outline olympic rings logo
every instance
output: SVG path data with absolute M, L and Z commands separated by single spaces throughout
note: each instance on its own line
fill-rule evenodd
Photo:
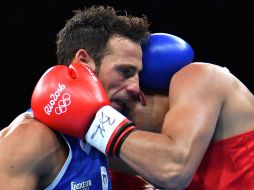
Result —
M 71 103 L 70 94 L 66 93 L 62 95 L 62 101 L 61 99 L 58 103 L 58 107 L 55 108 L 55 112 L 58 116 L 59 115 L 66 112 L 67 110 L 67 105 L 68 107 Z
M 68 107 L 71 103 L 71 98 L 70 94 L 66 93 L 63 94 L 62 97 L 61 94 L 66 87 L 64 84 L 60 84 L 59 82 L 57 90 L 54 93 L 50 94 L 50 100 L 48 104 L 44 107 L 44 111 L 47 115 L 51 115 L 51 113 L 58 99 L 61 96 L 61 99 L 62 100 L 58 101 L 58 105 L 55 109 L 55 113 L 58 115 L 66 112 L 67 110 L 67 105 Z

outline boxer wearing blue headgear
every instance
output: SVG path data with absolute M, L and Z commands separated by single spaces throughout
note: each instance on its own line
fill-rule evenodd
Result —
M 152 184 L 167 189 L 210 190 L 218 189 L 223 190 L 235 189 L 233 190 L 254 189 L 254 169 L 253 165 L 254 153 L 254 97 L 245 85 L 225 68 L 220 66 L 209 63 L 192 62 L 193 52 L 189 46 L 184 42 L 179 43 L 178 37 L 166 34 L 152 34 L 148 40 L 143 46 L 143 70 L 140 74 L 140 82 L 147 104 L 132 104 L 128 115 L 139 129 L 128 136 L 121 146 L 120 157 L 133 169 Z M 172 44 L 185 44 L 182 49 Z M 183 62 L 174 61 L 179 59 Z M 160 40 L 164 38 L 169 40 Z
M 170 79 L 176 72 L 186 65 L 192 62 L 194 58 L 194 52 L 191 46 L 187 42 L 180 38 L 174 35 L 166 33 L 154 33 L 150 35 L 150 36 L 148 41 L 142 46 L 143 54 L 143 59 L 142 61 L 143 65 L 143 69 L 140 73 L 139 78 L 140 76 L 140 85 L 145 88 L 150 88 L 156 90 L 168 90 L 169 84 Z

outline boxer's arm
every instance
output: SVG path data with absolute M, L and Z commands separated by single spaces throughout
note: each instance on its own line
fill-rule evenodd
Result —
M 19 116 L 7 127 L 3 129 L 0 133 L 0 185 L 1 189 L 31 190 L 34 190 L 38 188 L 39 180 L 41 176 L 45 176 L 53 170 L 53 160 L 46 159 L 53 148 L 53 141 L 50 140 L 54 132 L 45 132 L 45 130 L 49 131 L 50 129 L 44 126 L 26 113 Z M 39 140 L 45 138 L 49 139 L 43 143 Z
M 120 157 L 140 174 L 150 181 L 165 188 L 172 189 L 182 189 L 186 187 L 190 181 L 194 173 L 198 167 L 203 156 L 213 135 L 216 124 L 223 102 L 223 93 L 220 91 L 225 91 L 223 84 L 219 88 L 217 84 L 223 83 L 215 73 L 217 71 L 206 69 L 205 65 L 192 64 L 176 74 L 171 82 L 169 93 L 170 109 L 165 118 L 162 128 L 162 133 L 160 134 L 142 131 L 135 131 L 123 142 L 120 153 Z

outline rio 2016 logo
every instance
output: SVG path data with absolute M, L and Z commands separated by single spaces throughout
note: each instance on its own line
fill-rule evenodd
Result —
M 64 89 L 65 89 L 65 85 L 59 83 L 58 86 L 57 90 L 54 93 L 50 94 L 50 100 L 48 104 L 44 107 L 44 111 L 47 115 L 51 115 L 53 109 L 56 103 L 57 103 L 57 106 L 54 110 L 57 115 L 59 115 L 66 112 L 67 110 L 67 105 L 68 107 L 71 103 L 71 98 L 70 94 L 66 93 L 62 94 Z M 61 99 L 57 102 L 57 101 L 61 95 Z

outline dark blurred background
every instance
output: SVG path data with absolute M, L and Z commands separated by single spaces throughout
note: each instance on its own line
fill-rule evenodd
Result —
M 113 5 L 117 9 L 125 10 L 130 14 L 139 16 L 145 14 L 152 21 L 151 32 L 167 32 L 178 36 L 184 39 L 192 46 L 195 51 L 195 61 L 203 61 L 212 63 L 227 67 L 233 73 L 254 93 L 254 81 L 252 80 L 254 71 L 253 54 L 254 56 L 254 13 L 251 2 L 245 1 L 215 0 L 204 0 L 200 1 L 184 0 L 159 0 L 151 1 L 143 0 L 131 1 L 113 0 L 109 1 L 83 0 L 48 0 L 43 1 L 27 0 L 21 0 L 19 1 L 2 1 L 0 8 L 1 20 L 1 34 L 0 49 L 2 61 L 1 62 L 1 118 L 1 128 L 6 126 L 20 113 L 30 107 L 30 100 L 33 89 L 40 76 L 51 66 L 56 65 L 55 46 L 56 33 L 64 26 L 66 20 L 73 15 L 72 10 L 78 9 L 82 9 L 93 4 Z

